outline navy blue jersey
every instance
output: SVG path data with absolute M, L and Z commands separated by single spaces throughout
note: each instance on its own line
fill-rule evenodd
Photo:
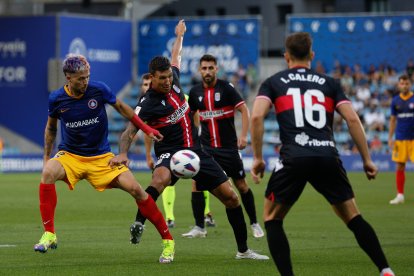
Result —
M 414 140 L 414 97 L 412 92 L 406 97 L 404 97 L 400 94 L 394 97 L 391 104 L 391 114 L 396 117 L 397 121 L 395 133 L 396 140 Z
M 59 150 L 64 150 L 82 156 L 94 156 L 103 154 L 111 151 L 109 143 L 107 138 L 108 134 L 108 121 L 105 106 L 107 103 L 112 104 L 116 104 L 116 98 L 107 85 L 101 82 L 90 81 L 84 95 L 77 97 L 71 96 L 67 86 L 65 86 L 53 92 L 49 96 L 49 116 L 60 120 L 62 139 L 58 147 Z
M 172 149 L 178 149 L 196 147 L 200 147 L 196 128 L 194 126 L 193 120 L 188 102 L 186 100 L 184 93 L 180 87 L 179 78 L 179 69 L 173 66 L 173 83 L 171 91 L 166 94 L 158 92 L 150 88 L 140 100 L 135 110 L 137 115 L 150 126 L 158 130 L 164 137 L 161 142 L 155 142 L 154 147 L 155 154 L 159 156 L 164 152 L 168 152 Z
M 282 71 L 270 77 L 261 85 L 257 98 L 263 98 L 269 100 L 275 107 L 276 115 L 280 130 L 280 139 L 282 143 L 281 153 L 281 157 L 285 158 L 309 156 L 338 156 L 338 152 L 335 145 L 332 128 L 334 112 L 336 107 L 341 104 L 350 102 L 346 97 L 343 92 L 338 81 L 328 76 L 320 74 L 313 70 L 301 67 L 297 67 Z
M 212 88 L 204 88 L 202 83 L 195 86 L 189 91 L 189 102 L 191 110 L 195 111 L 199 110 L 201 127 L 202 127 L 201 140 L 201 144 L 214 148 L 227 148 L 237 150 L 237 136 L 234 123 L 234 115 L 235 109 L 244 103 L 244 101 L 234 87 L 228 82 L 218 79 L 215 86 Z

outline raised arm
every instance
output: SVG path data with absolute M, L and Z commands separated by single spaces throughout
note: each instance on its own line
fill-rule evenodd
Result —
M 186 31 L 186 26 L 184 20 L 182 19 L 177 24 L 175 29 L 176 39 L 173 45 L 172 49 L 171 64 L 180 67 L 181 63 L 181 53 L 183 41 L 183 38 Z

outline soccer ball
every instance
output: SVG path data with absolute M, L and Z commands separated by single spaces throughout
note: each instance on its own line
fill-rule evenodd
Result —
M 170 161 L 170 168 L 173 174 L 178 177 L 186 179 L 194 177 L 198 173 L 200 169 L 200 160 L 198 155 L 194 152 L 190 150 L 180 150 L 175 153 L 172 157 Z

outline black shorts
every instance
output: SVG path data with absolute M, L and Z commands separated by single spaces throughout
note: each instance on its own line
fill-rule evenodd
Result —
M 212 148 L 207 148 L 206 146 L 205 151 L 212 156 L 223 169 L 226 173 L 228 177 L 235 179 L 244 179 L 246 175 L 245 176 L 245 172 L 242 159 L 240 154 L 238 150 L 233 150 L 218 148 L 220 149 Z
M 221 184 L 228 180 L 228 178 L 226 174 L 217 162 L 208 154 L 204 150 L 200 149 L 196 149 L 188 148 L 195 152 L 199 156 L 200 160 L 200 171 L 192 179 L 196 181 L 196 187 L 198 191 L 209 190 L 209 191 L 213 190 Z M 181 149 L 176 149 L 169 152 L 165 152 L 160 155 L 156 163 L 155 168 L 162 166 L 168 168 L 171 173 L 171 184 L 169 185 L 173 185 L 180 179 L 171 172 L 170 167 L 170 160 L 173 154 Z
M 354 197 L 354 193 L 350 184 L 345 170 L 340 159 L 336 157 L 304 157 L 302 158 L 293 158 L 281 161 L 276 167 L 269 180 L 265 195 L 270 200 L 291 206 L 297 201 L 303 190 L 307 182 L 308 182 L 320 193 L 325 197 L 330 204 L 335 204 L 343 202 Z

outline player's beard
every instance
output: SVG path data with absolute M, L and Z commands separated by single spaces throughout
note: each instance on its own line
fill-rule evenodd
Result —
M 213 82 L 214 84 L 215 78 L 216 80 L 215 76 L 207 74 L 207 76 L 206 74 L 203 78 L 203 80 L 209 87 Z

